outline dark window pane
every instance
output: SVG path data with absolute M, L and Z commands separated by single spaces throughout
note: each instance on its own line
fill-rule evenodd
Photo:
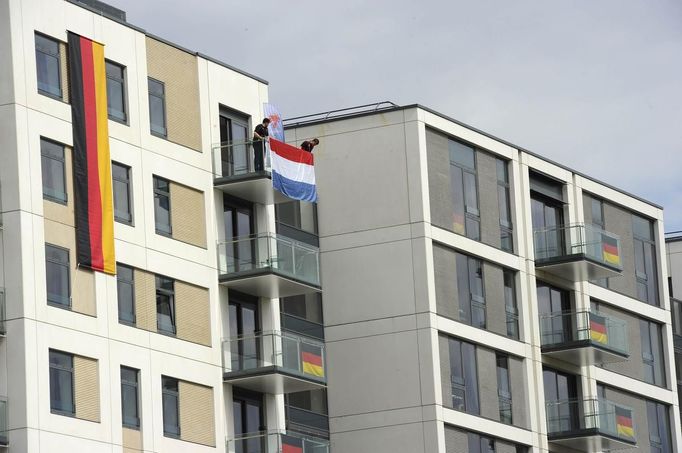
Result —
M 68 250 L 63 249 L 46 244 L 45 248 L 46 258 L 46 281 L 47 299 L 48 303 L 69 307 L 70 305 L 70 283 L 69 254 Z
M 453 202 L 453 232 L 460 234 L 465 234 L 465 211 L 463 183 L 463 173 L 461 168 L 452 165 L 450 166 L 451 180 L 451 195 Z
M 164 83 L 152 79 L 148 79 L 149 100 L 150 118 L 150 124 L 152 133 L 166 136 L 165 94 Z
M 67 198 L 66 191 L 65 160 L 65 151 L 63 146 L 47 140 L 41 139 L 41 160 L 42 174 L 43 196 L 47 199 L 59 202 L 66 202 Z
M 180 435 L 179 414 L 179 404 L 178 383 L 177 379 L 162 377 L 162 396 L 163 416 L 164 434 L 175 437 Z
M 460 166 L 470 169 L 475 169 L 475 154 L 474 149 L 468 146 L 458 142 L 449 139 L 449 146 L 450 158 L 451 162 L 455 163 Z
M 160 332 L 174 335 L 176 331 L 175 320 L 174 286 L 174 280 L 165 277 L 156 276 L 156 295 L 157 317 L 157 328 Z
M 171 224 L 170 211 L 171 207 L 170 203 L 169 182 L 165 179 L 154 176 L 154 180 L 155 224 L 157 233 L 171 234 Z
M 125 82 L 124 75 L 125 73 L 123 67 L 112 62 L 106 61 L 107 89 L 107 94 L 108 114 L 110 118 L 125 122 L 127 118 L 125 102 Z
M 132 268 L 119 264 L 117 267 L 117 279 L 118 301 L 118 305 L 119 321 L 124 323 L 135 324 L 136 320 L 135 315 L 134 277 Z
M 478 386 L 478 380 L 477 376 L 475 346 L 468 343 L 462 342 L 462 361 L 464 372 L 464 378 L 467 397 L 466 400 L 466 412 L 471 414 L 478 415 L 480 411 L 479 407 Z
M 130 184 L 130 168 L 124 165 L 112 161 L 113 194 L 114 198 L 114 208 L 115 220 L 120 222 L 129 223 L 132 221 L 131 197 Z
M 61 98 L 62 96 L 60 54 L 58 42 L 44 36 L 36 34 L 35 39 L 36 63 L 38 92 Z
M 136 428 L 140 426 L 139 414 L 138 391 L 138 375 L 139 371 L 135 369 L 121 366 L 121 387 L 122 409 L 122 421 L 124 426 Z
M 50 371 L 50 400 L 51 410 L 55 412 L 67 414 L 75 414 L 73 394 L 73 355 L 51 350 L 49 353 Z

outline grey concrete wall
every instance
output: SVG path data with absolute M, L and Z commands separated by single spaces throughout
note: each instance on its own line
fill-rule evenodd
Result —
M 607 203 L 604 203 L 604 209 L 605 229 L 616 234 L 620 237 L 621 260 L 623 267 L 622 275 L 618 277 L 613 277 L 609 279 L 609 288 L 613 290 L 634 298 L 637 298 L 634 256 L 634 243 L 632 227 L 632 214 L 626 210 Z
M 525 428 L 530 428 L 529 406 L 527 396 L 527 387 L 525 373 L 525 368 L 523 364 L 523 360 L 515 357 L 509 357 L 509 368 L 512 397 L 512 408 L 513 424 Z
M 479 207 L 481 222 L 481 241 L 496 248 L 501 248 L 500 232 L 499 209 L 497 191 L 497 179 L 496 160 L 492 155 L 476 150 L 478 186 L 479 202 Z
M 506 309 L 504 295 L 504 288 L 503 269 L 499 266 L 484 262 L 484 287 L 486 303 L 486 322 L 487 330 L 505 336 L 507 335 L 506 316 Z
M 587 224 L 591 224 L 592 222 L 592 218 L 591 203 L 593 198 L 587 193 L 583 193 L 583 213 L 584 223 Z
M 469 453 L 468 437 L 467 432 L 447 425 L 445 427 L 445 437 L 446 453 Z
M 429 195 L 432 224 L 444 229 L 452 231 L 453 227 L 451 190 L 450 175 L 450 165 L 448 140 L 446 136 L 431 129 L 427 128 L 426 133 L 427 159 Z
M 494 351 L 480 347 L 476 347 L 476 353 L 477 363 L 480 415 L 486 418 L 499 421 L 499 405 L 496 366 L 496 356 Z
M 450 361 L 448 337 L 444 335 L 439 335 L 438 343 L 439 347 L 439 355 L 441 388 L 442 394 L 442 404 L 447 407 L 453 408 L 452 399 L 451 369 Z
M 606 387 L 605 395 L 607 400 L 629 407 L 633 410 L 633 419 L 635 431 L 635 436 L 638 448 L 619 450 L 619 452 L 624 452 L 651 453 L 649 442 L 649 429 L 647 419 L 646 400 L 638 397 L 634 395 L 617 390 L 611 387 Z
M 437 312 L 438 314 L 455 320 L 459 320 L 459 307 L 457 282 L 456 273 L 456 254 L 454 250 L 434 243 L 433 248 L 433 252 L 436 296 Z

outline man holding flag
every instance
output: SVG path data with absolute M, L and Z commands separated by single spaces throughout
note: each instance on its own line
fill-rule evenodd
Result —
M 253 137 L 254 159 L 254 167 L 255 171 L 264 171 L 264 141 L 266 141 L 268 136 L 268 126 L 270 122 L 270 118 L 264 118 L 261 124 L 257 125 L 254 131 Z

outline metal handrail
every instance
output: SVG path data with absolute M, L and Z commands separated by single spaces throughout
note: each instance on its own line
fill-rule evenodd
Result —
M 296 126 L 310 122 L 327 120 L 331 118 L 340 118 L 361 113 L 370 112 L 375 112 L 400 106 L 390 101 L 381 101 L 379 102 L 357 106 L 323 112 L 295 117 L 287 118 L 283 120 L 283 124 L 287 127 Z M 302 121 L 297 121 L 294 123 L 295 120 L 304 120 Z M 381 105 L 387 105 L 384 107 Z

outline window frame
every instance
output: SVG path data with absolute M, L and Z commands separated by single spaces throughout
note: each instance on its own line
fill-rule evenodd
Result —
M 480 415 L 480 396 L 478 386 L 478 375 L 476 347 L 474 344 L 452 337 L 448 337 L 448 343 L 450 363 L 451 399 L 453 409 L 462 412 L 474 415 Z M 456 390 L 461 397 L 464 410 L 455 405 Z M 474 383 L 468 383 L 467 375 L 472 376 Z M 459 370 L 452 365 L 459 362 Z M 455 371 L 461 371 L 461 375 L 457 375 Z
M 642 362 L 645 368 L 644 382 L 661 387 L 666 387 L 666 371 L 662 339 L 662 330 L 660 325 L 654 322 L 643 319 L 640 319 L 640 334 Z M 651 369 L 652 380 L 648 379 L 647 369 Z
M 45 34 L 35 31 L 34 34 L 34 46 L 36 61 L 36 84 L 38 93 L 45 96 L 61 101 L 64 101 L 64 91 L 62 87 L 62 83 L 63 77 L 62 72 L 61 51 L 60 47 L 62 43 L 61 41 Z M 58 94 L 48 91 L 40 89 L 40 84 L 38 68 L 38 52 L 51 58 L 56 58 L 57 64 L 57 87 L 59 91 Z M 54 43 L 57 45 L 57 54 L 51 54 L 39 49 L 37 39 L 38 37 Z
M 649 440 L 649 444 L 653 451 L 664 453 L 672 453 L 671 437 L 670 416 L 668 406 L 658 402 L 646 400 L 647 419 L 649 428 L 648 436 Z M 655 422 L 656 433 L 652 433 L 652 425 Z
M 69 249 L 45 242 L 45 264 L 46 286 L 46 299 L 49 306 L 70 310 L 72 305 L 71 271 L 70 266 L 70 253 Z M 50 299 L 47 283 L 48 279 L 48 263 L 57 266 L 66 267 L 67 289 L 66 303 Z M 66 263 L 57 261 L 48 257 L 47 249 L 48 247 L 57 250 L 57 251 L 66 253 Z
M 156 312 L 157 320 L 157 332 L 169 336 L 177 336 L 177 325 L 175 301 L 175 279 L 174 279 L 161 275 L 156 274 L 155 277 Z M 169 330 L 162 327 L 164 323 L 160 323 L 160 316 L 167 316 L 159 312 L 160 305 L 159 301 L 159 297 L 168 297 L 168 307 L 170 322 L 171 327 L 172 325 L 172 330 Z M 173 286 L 172 290 L 165 289 L 160 284 L 164 279 L 170 281 Z
M 456 234 L 460 234 L 472 240 L 481 241 L 480 192 L 478 184 L 478 155 L 476 147 L 454 139 L 448 138 L 448 156 L 450 167 L 450 174 L 451 194 L 460 197 L 463 208 L 464 233 L 455 231 Z M 465 163 L 454 161 L 452 157 L 453 145 L 460 146 L 470 149 L 473 156 L 473 167 L 469 167 Z M 461 187 L 454 187 L 453 168 L 461 174 Z M 467 198 L 474 195 L 476 199 L 476 207 L 467 204 Z M 474 183 L 472 188 L 467 189 L 467 176 L 473 177 Z M 476 229 L 475 233 L 469 229 L 472 225 L 476 225 Z M 455 201 L 453 198 L 453 214 L 457 214 L 454 207 Z M 459 188 L 459 195 L 455 195 L 457 192 Z M 470 193 L 473 188 L 474 193 Z
M 657 307 L 661 307 L 660 292 L 657 282 L 658 269 L 657 256 L 657 250 L 655 238 L 653 221 L 644 217 L 632 213 L 634 252 L 634 259 L 636 283 L 636 298 L 641 301 Z M 646 222 L 648 230 L 648 238 L 638 234 L 639 229 L 635 226 L 639 222 Z M 646 297 L 640 297 L 640 290 L 643 289 L 646 293 Z M 639 268 L 641 263 L 645 269 Z
M 513 213 L 511 201 L 511 186 L 509 176 L 509 162 L 503 159 L 495 158 L 496 162 L 497 176 L 497 185 L 498 209 L 500 232 L 500 249 L 514 254 L 513 219 Z M 507 214 L 509 219 L 502 219 L 502 204 L 506 205 Z M 510 243 L 510 248 L 504 247 L 504 241 L 505 233 Z M 504 195 L 504 199 L 501 199 L 501 190 Z M 500 170 L 503 170 L 503 175 L 500 175 Z
M 496 353 L 496 365 L 497 383 L 499 410 L 499 416 L 500 422 L 510 425 L 513 425 L 513 403 L 511 377 L 509 362 L 510 359 L 508 355 L 500 353 Z M 502 413 L 504 412 L 508 412 L 508 418 Z
M 484 270 L 484 261 L 456 251 L 456 261 L 457 283 L 459 303 L 459 320 L 476 328 L 487 329 L 487 309 L 485 289 Z M 475 280 L 480 280 L 480 294 L 473 292 Z M 463 271 L 465 261 L 466 263 L 466 275 L 459 274 Z M 480 276 L 477 275 L 477 269 L 480 269 Z M 482 317 L 476 319 L 475 313 Z M 478 324 L 474 321 L 478 319 Z
M 131 266 L 120 263 L 116 263 L 117 269 L 116 277 L 117 279 L 117 293 L 118 315 L 118 322 L 125 325 L 136 326 L 136 309 L 135 286 L 135 277 L 134 275 L 135 269 Z M 122 310 L 121 309 L 121 292 L 119 289 L 119 284 L 129 285 L 131 289 L 132 301 L 131 299 L 132 321 L 121 317 Z M 123 268 L 130 269 L 132 275 L 132 279 L 128 280 L 122 277 L 119 268 Z
M 165 83 L 157 79 L 148 76 L 148 97 L 149 111 L 150 133 L 155 136 L 162 138 L 167 139 L 168 135 L 168 129 L 166 101 Z M 163 131 L 154 130 L 155 125 L 152 119 L 152 107 L 151 98 L 153 97 L 158 99 L 161 101 L 163 117 L 163 126 L 162 124 Z M 149 86 L 153 83 L 159 84 L 161 88 L 161 94 L 153 93 Z
M 121 396 L 122 424 L 123 427 L 138 430 L 140 430 L 141 426 L 139 391 L 139 384 L 140 370 L 123 365 L 120 365 Z M 136 415 L 134 423 L 127 421 L 126 416 L 124 392 L 124 386 L 135 390 L 135 411 Z M 135 381 L 131 381 L 127 379 L 124 379 L 124 371 L 134 372 L 135 377 Z
M 48 353 L 50 392 L 50 412 L 54 414 L 75 417 L 76 413 L 75 398 L 75 385 L 74 354 L 54 349 L 49 349 Z M 71 409 L 71 411 L 60 408 L 53 408 L 52 391 L 52 383 L 53 373 L 60 373 L 58 376 L 64 376 L 61 373 L 68 373 L 70 377 Z M 52 354 L 68 357 L 71 363 L 71 367 L 68 368 L 58 365 L 52 363 Z M 62 384 L 61 378 L 56 379 Z
M 132 167 L 122 163 L 111 160 L 112 170 L 112 187 L 114 206 L 114 221 L 125 224 L 130 226 L 134 226 L 134 218 L 133 195 L 131 188 L 132 184 L 131 173 Z M 117 182 L 125 184 L 127 200 L 129 211 L 128 215 L 129 219 L 122 218 L 115 213 L 117 213 L 116 204 L 116 192 L 113 185 Z M 122 180 L 114 176 L 113 167 L 116 166 L 125 169 L 127 180 Z
M 172 203 L 170 191 L 170 180 L 153 174 L 154 205 L 155 227 L 156 234 L 168 237 L 172 237 L 172 218 L 171 214 L 172 210 Z M 157 217 L 157 199 L 162 197 L 166 197 L 168 201 L 168 230 L 163 229 L 159 229 L 159 223 Z M 166 191 L 157 187 L 157 182 L 161 181 L 164 182 L 168 185 L 168 190 Z
M 44 137 L 40 137 L 41 159 L 41 178 L 43 199 L 63 205 L 68 205 L 68 192 L 66 172 L 66 149 L 65 145 L 53 140 Z M 45 190 L 45 168 L 43 164 L 43 159 L 48 159 L 61 165 L 61 173 L 63 192 L 59 195 L 55 190 L 55 194 L 47 194 Z M 54 145 L 61 149 L 61 157 L 57 157 L 46 154 L 43 149 L 43 144 Z M 63 198 L 59 196 L 63 194 Z
M 121 99 L 123 107 L 123 114 L 124 118 L 120 118 L 112 115 L 108 104 L 107 107 L 107 113 L 108 119 L 112 120 L 125 125 L 129 125 L 128 110 L 126 76 L 127 70 L 126 66 L 120 64 L 108 59 L 105 59 L 105 69 L 107 84 L 107 101 L 110 99 L 108 91 L 109 82 L 110 80 L 121 85 Z M 120 78 L 114 75 L 111 75 L 107 70 L 109 65 L 117 67 L 121 70 L 122 75 Z
M 503 268 L 503 287 L 505 302 L 505 308 L 507 331 L 507 337 L 517 340 L 521 337 L 520 332 L 519 313 L 516 290 L 516 272 L 510 269 Z M 511 285 L 506 285 L 508 281 Z M 506 296 L 510 293 L 511 297 Z M 510 326 L 514 326 L 511 329 Z
M 180 416 L 179 412 L 180 404 L 179 379 L 163 375 L 161 376 L 162 382 L 162 419 L 164 436 L 174 438 L 181 438 Z M 178 428 L 172 431 L 166 429 L 171 425 L 167 425 L 166 414 L 167 407 L 166 406 L 167 397 L 175 399 L 175 418 L 178 424 L 173 427 Z M 167 381 L 169 383 L 173 382 L 177 390 L 168 389 L 166 385 Z

